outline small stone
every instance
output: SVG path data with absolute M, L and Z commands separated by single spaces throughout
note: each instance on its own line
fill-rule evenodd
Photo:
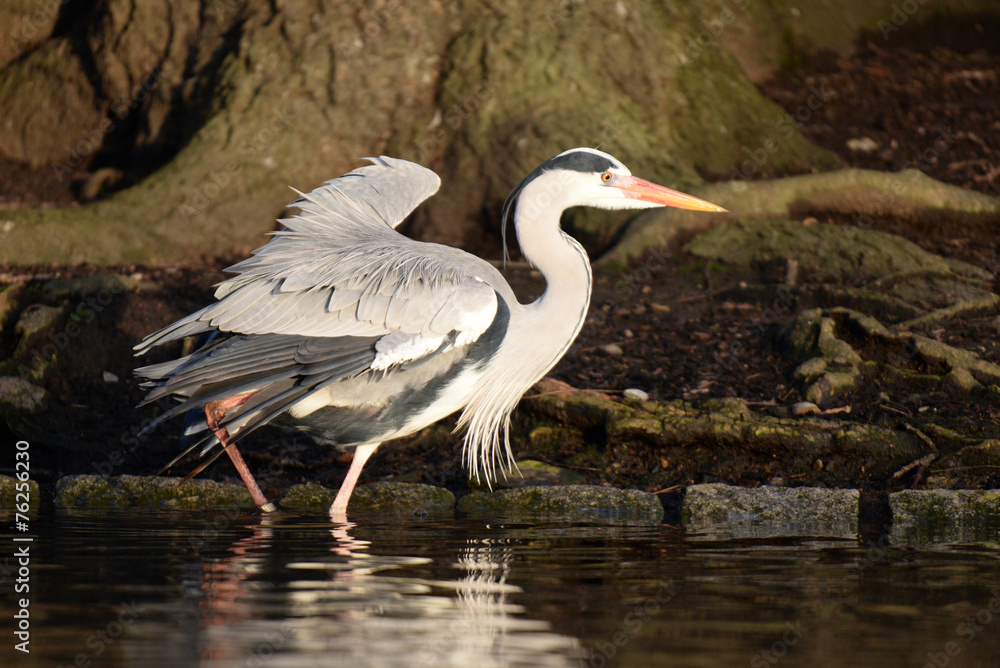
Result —
M 628 388 L 623 391 L 624 398 L 628 399 L 632 399 L 640 401 L 648 401 L 649 397 L 648 393 L 640 389 L 634 388 Z
M 613 343 L 611 343 L 601 347 L 601 350 L 607 354 L 615 357 L 622 356 L 624 353 L 623 349 L 618 345 Z
M 634 338 L 634 332 L 630 329 L 625 329 L 623 333 L 624 337 L 628 339 Z
M 858 138 L 851 138 L 846 141 L 846 145 L 848 149 L 855 152 L 868 153 L 874 152 L 879 148 L 879 144 L 871 138 L 865 136 Z
M 710 340 L 712 338 L 711 334 L 705 332 L 695 331 L 690 334 L 689 337 L 691 341 L 698 341 L 702 342 Z
M 111 372 L 107 371 L 103 371 L 102 376 L 105 383 L 111 384 L 119 382 L 119 379 L 117 375 Z
M 17 376 L 0 376 L 0 405 L 5 405 L 17 411 L 22 411 L 30 413 L 36 413 L 42 409 L 47 399 L 47 393 L 45 389 L 35 385 Z
M 801 416 L 813 414 L 817 414 L 821 412 L 820 408 L 816 404 L 806 401 L 798 402 L 791 406 L 791 411 L 794 416 Z
M 654 302 L 650 304 L 650 309 L 655 313 L 662 314 L 666 314 L 671 312 L 671 308 L 669 305 L 657 303 Z

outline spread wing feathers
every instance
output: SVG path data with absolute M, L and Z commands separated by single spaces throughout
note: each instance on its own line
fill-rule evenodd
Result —
M 270 334 L 254 336 L 234 336 L 179 359 L 136 369 L 136 375 L 146 379 L 144 386 L 154 388 L 144 400 L 143 405 L 169 395 L 181 397 L 182 401 L 159 416 L 143 432 L 148 432 L 170 418 L 210 402 L 255 390 L 260 390 L 237 410 L 229 410 L 221 425 L 240 423 L 240 436 L 263 424 L 311 393 L 329 384 L 369 370 L 376 356 L 376 338 L 366 337 L 315 338 Z
M 282 334 L 312 337 L 385 336 L 399 331 L 426 339 L 425 344 L 410 349 L 433 350 L 442 337 L 456 331 L 458 346 L 476 339 L 488 328 L 496 314 L 497 297 L 493 287 L 499 275 L 490 264 L 455 248 L 410 240 L 393 229 L 417 204 L 437 190 L 440 181 L 434 173 L 410 162 L 383 157 L 302 197 L 294 203 L 302 211 L 281 223 L 286 227 L 250 257 L 226 270 L 237 275 L 217 286 L 217 302 L 145 338 L 135 349 L 140 354 L 161 343 L 213 330 L 244 334 Z
M 364 158 L 374 164 L 362 167 L 336 179 L 330 180 L 322 187 L 296 201 L 294 205 L 300 207 L 302 212 L 298 217 L 304 224 L 331 228 L 335 233 L 352 235 L 370 227 L 388 226 L 394 229 L 422 202 L 437 192 L 440 186 L 440 179 L 434 172 L 415 163 L 404 160 L 382 156 L 378 158 Z

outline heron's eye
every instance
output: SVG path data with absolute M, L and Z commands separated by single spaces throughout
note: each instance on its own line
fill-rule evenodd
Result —
M 601 175 L 601 180 L 606 183 L 607 182 L 611 181 L 613 177 L 612 173 L 608 172 L 606 172 Z

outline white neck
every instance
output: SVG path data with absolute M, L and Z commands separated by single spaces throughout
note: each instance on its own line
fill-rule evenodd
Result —
M 510 298 L 510 319 L 507 332 L 490 365 L 491 372 L 483 375 L 475 392 L 459 420 L 459 425 L 468 427 L 463 457 L 478 477 L 481 471 L 490 479 L 495 476 L 495 463 L 503 451 L 510 464 L 513 460 L 507 437 L 509 415 L 523 394 L 552 368 L 577 336 L 584 322 L 591 295 L 592 273 L 589 260 L 582 246 L 559 229 L 559 219 L 565 207 L 558 197 L 547 200 L 539 199 L 528 184 L 522 194 L 514 218 L 517 235 L 523 255 L 541 272 L 547 283 L 545 293 L 535 302 L 523 305 Z M 545 202 L 547 206 L 537 206 L 537 202 Z
M 515 224 L 518 241 L 524 256 L 543 276 L 546 282 L 546 289 L 539 300 L 524 306 L 524 326 L 532 328 L 523 340 L 527 346 L 536 349 L 531 355 L 541 363 L 542 354 L 554 357 L 539 371 L 537 380 L 549 370 L 577 336 L 584 322 L 591 297 L 592 271 L 588 256 L 580 244 L 561 230 L 558 223 L 563 209 L 554 206 L 541 209 L 530 209 L 524 213 L 519 208 L 515 215 Z

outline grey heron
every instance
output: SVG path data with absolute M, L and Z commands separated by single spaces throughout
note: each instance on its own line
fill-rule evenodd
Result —
M 354 449 L 354 458 L 329 514 L 341 521 L 364 464 L 382 442 L 411 434 L 461 409 L 457 427 L 466 428 L 462 460 L 475 474 L 493 478 L 499 458 L 513 463 L 508 437 L 510 414 L 523 394 L 558 362 L 582 329 L 591 296 L 592 270 L 584 247 L 560 228 L 560 216 L 566 208 L 582 205 L 607 209 L 636 209 L 666 206 L 720 213 L 724 208 L 635 177 L 619 160 L 599 150 L 577 147 L 549 159 L 529 174 L 508 196 L 502 208 L 503 239 L 511 216 L 522 253 L 547 281 L 542 297 L 522 305 L 496 266 L 459 249 L 410 239 L 395 229 L 419 204 L 439 189 L 437 174 L 415 163 L 383 156 L 293 201 L 299 212 L 250 257 L 225 270 L 235 275 L 217 286 L 216 302 L 146 337 L 135 349 L 137 355 L 163 343 L 195 335 L 216 334 L 213 340 L 185 357 L 135 370 L 151 390 L 141 405 L 172 395 L 181 401 L 160 415 L 147 429 L 195 408 L 205 416 L 188 430 L 203 437 L 168 466 L 201 444 L 204 455 L 218 445 L 223 446 L 200 469 L 226 451 L 259 508 L 273 510 L 234 445 L 241 438 L 269 421 L 305 431 L 323 443 Z

